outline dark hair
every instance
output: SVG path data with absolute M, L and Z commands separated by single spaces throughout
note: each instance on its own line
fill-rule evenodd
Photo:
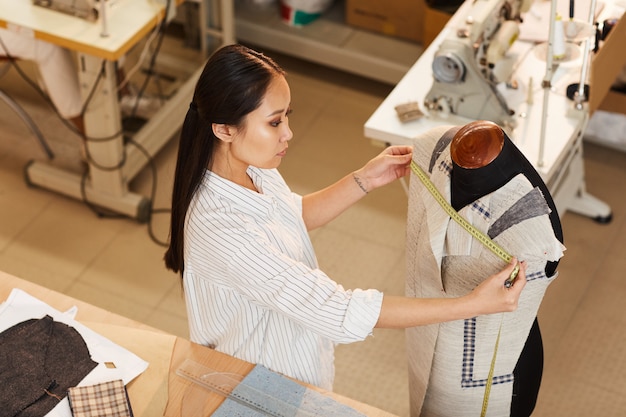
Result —
M 185 217 L 191 201 L 205 173 L 206 169 L 210 168 L 217 140 L 212 129 L 212 123 L 243 127 L 246 115 L 258 108 L 273 78 L 286 73 L 270 58 L 244 46 L 235 44 L 222 47 L 209 58 L 196 85 L 193 98 L 185 118 L 181 131 L 173 189 L 170 230 L 170 243 L 164 257 L 166 268 L 182 274 L 184 267 L 184 229 Z

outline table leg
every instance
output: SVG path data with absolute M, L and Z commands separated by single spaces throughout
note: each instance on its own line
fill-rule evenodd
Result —
M 590 218 L 600 223 L 607 223 L 611 221 L 612 217 L 610 206 L 587 192 L 585 182 L 584 165 L 582 143 L 582 139 L 580 136 L 566 155 L 558 172 L 553 175 L 551 181 L 547 184 L 549 188 L 557 208 L 561 217 L 567 210 Z
M 85 178 L 80 175 L 43 162 L 33 162 L 26 167 L 25 174 L 27 182 L 81 200 L 85 200 L 95 206 L 99 206 L 144 222 L 150 217 L 150 200 L 145 197 L 128 191 L 128 182 L 133 178 L 126 178 L 121 171 L 127 157 L 122 132 L 117 90 L 115 63 L 111 61 L 104 61 L 88 55 L 79 54 L 79 77 L 84 99 L 86 100 L 97 80 L 97 86 L 85 113 L 85 128 L 88 138 L 86 146 L 88 158 L 88 171 Z

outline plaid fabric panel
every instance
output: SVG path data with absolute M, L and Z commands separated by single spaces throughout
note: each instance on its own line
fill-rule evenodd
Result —
M 482 217 L 487 220 L 490 220 L 491 218 L 492 217 L 488 207 L 483 204 L 479 199 L 471 204 L 471 209 L 478 213 Z
M 463 388 L 484 387 L 487 385 L 487 379 L 474 379 L 474 373 L 473 375 L 476 334 L 476 318 L 464 320 L 464 348 L 462 368 L 462 378 L 461 385 Z M 494 375 L 492 381 L 493 385 L 512 382 L 514 377 L 513 374 L 506 374 L 504 375 Z
M 116 380 L 89 386 L 77 387 L 73 387 L 68 390 L 68 395 L 73 416 L 76 417 L 132 417 L 132 413 L 124 384 L 122 380 Z
M 472 386 L 473 378 L 473 370 L 475 350 L 475 340 L 476 318 L 464 320 L 464 343 L 462 367 L 462 387 L 468 387 Z
M 443 172 L 445 172 L 449 177 L 452 170 L 452 164 L 451 160 L 442 160 L 439 164 L 438 169 Z

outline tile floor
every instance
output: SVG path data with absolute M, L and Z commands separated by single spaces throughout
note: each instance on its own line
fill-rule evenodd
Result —
M 183 337 L 187 335 L 186 319 L 178 277 L 164 268 L 162 260 L 164 249 L 158 242 L 167 238 L 168 215 L 156 214 L 150 226 L 127 219 L 98 217 L 83 203 L 40 189 L 27 187 L 22 171 L 29 160 L 43 158 L 43 154 L 19 120 L 0 102 L 0 269 Z M 540 313 L 546 356 L 544 379 L 535 417 L 623 416 L 626 412 L 626 318 L 624 312 L 626 256 L 626 199 L 624 195 L 626 179 L 626 155 L 597 145 L 585 144 L 585 165 L 588 190 L 612 206 L 614 220 L 606 226 L 568 212 L 563 218 L 567 252 L 559 268 L 561 274 L 546 294 Z M 379 152 L 363 135 L 363 124 L 392 87 L 288 58 L 274 55 L 289 72 L 294 112 L 290 119 L 295 136 L 281 170 L 295 192 L 305 193 L 323 186 L 354 169 Z M 399 182 L 372 193 L 341 217 L 312 235 L 322 268 L 345 287 L 376 287 L 390 294 L 403 294 L 406 195 Z M 376 330 L 373 337 L 362 343 L 337 347 L 336 391 L 404 417 L 408 415 L 408 395 L 403 331 Z M 0 80 L 0 86 L 18 98 L 39 123 L 57 154 L 57 163 L 79 170 L 77 139 L 59 122 L 49 108 L 12 72 Z M 177 141 L 173 140 L 155 157 L 158 184 L 154 207 L 168 207 Z M 132 190 L 148 195 L 152 178 L 146 170 L 131 183 Z M 157 241 L 150 239 L 150 229 Z

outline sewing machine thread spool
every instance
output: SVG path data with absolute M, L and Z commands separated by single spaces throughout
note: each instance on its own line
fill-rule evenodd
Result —
M 107 8 L 106 0 L 101 0 L 100 3 L 100 11 L 101 27 L 101 31 L 100 36 L 103 37 L 107 37 L 109 36 L 108 27 L 108 21 L 106 8 Z
M 552 45 L 553 53 L 553 59 L 560 60 L 566 57 L 566 47 L 565 40 L 564 27 L 562 19 L 560 15 L 557 15 L 555 21 L 553 47 Z

